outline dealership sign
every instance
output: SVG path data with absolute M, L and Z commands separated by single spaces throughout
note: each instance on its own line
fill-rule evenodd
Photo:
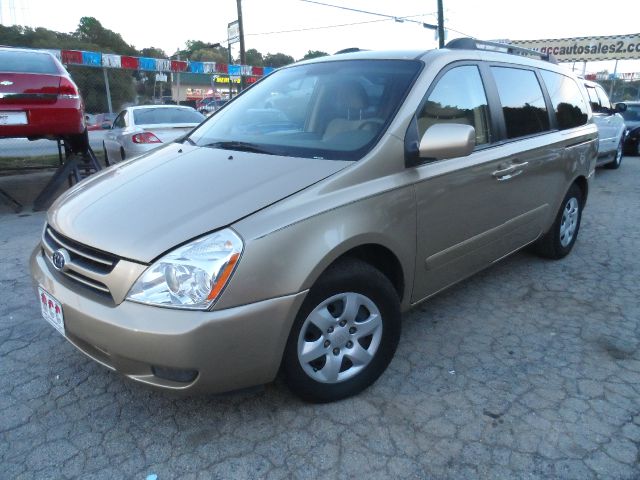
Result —
M 511 44 L 543 53 L 551 54 L 560 62 L 592 61 L 634 59 L 640 59 L 640 34 L 599 37 L 585 37 L 558 39 L 530 40 L 510 40 Z

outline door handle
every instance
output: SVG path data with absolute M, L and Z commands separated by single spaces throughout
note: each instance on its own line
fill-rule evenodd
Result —
M 522 173 L 529 162 L 525 161 L 520 163 L 513 162 L 508 166 L 497 170 L 492 173 L 493 177 L 500 181 L 508 180 Z

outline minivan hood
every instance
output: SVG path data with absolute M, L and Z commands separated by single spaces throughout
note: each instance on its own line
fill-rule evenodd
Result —
M 236 221 L 301 190 L 343 169 L 353 162 L 286 157 L 191 146 L 186 144 L 171 144 L 143 156 L 114 166 L 91 177 L 65 193 L 53 204 L 48 213 L 48 222 L 55 230 L 73 240 L 122 257 L 147 263 L 174 247 L 202 234 L 230 225 Z

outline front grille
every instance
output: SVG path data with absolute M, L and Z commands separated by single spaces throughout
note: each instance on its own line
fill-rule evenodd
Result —
M 109 288 L 105 285 L 104 280 L 112 271 L 119 260 L 116 256 L 82 244 L 68 238 L 55 231 L 48 225 L 43 233 L 43 247 L 47 258 L 53 264 L 52 256 L 56 250 L 63 249 L 68 253 L 70 261 L 66 263 L 60 273 L 73 281 L 98 292 L 110 294 Z

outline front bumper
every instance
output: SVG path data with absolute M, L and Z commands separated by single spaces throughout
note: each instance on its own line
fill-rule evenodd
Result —
M 38 246 L 31 256 L 31 272 L 34 283 L 41 286 L 62 304 L 66 337 L 77 348 L 94 360 L 136 381 L 165 389 L 198 392 L 218 393 L 270 382 L 276 377 L 291 326 L 305 296 L 306 292 L 281 297 L 218 311 L 190 311 L 156 307 L 125 301 L 116 306 L 108 305 L 78 292 L 82 287 L 73 288 L 61 280 Z M 195 372 L 195 378 L 178 381 L 168 378 L 167 372 Z

